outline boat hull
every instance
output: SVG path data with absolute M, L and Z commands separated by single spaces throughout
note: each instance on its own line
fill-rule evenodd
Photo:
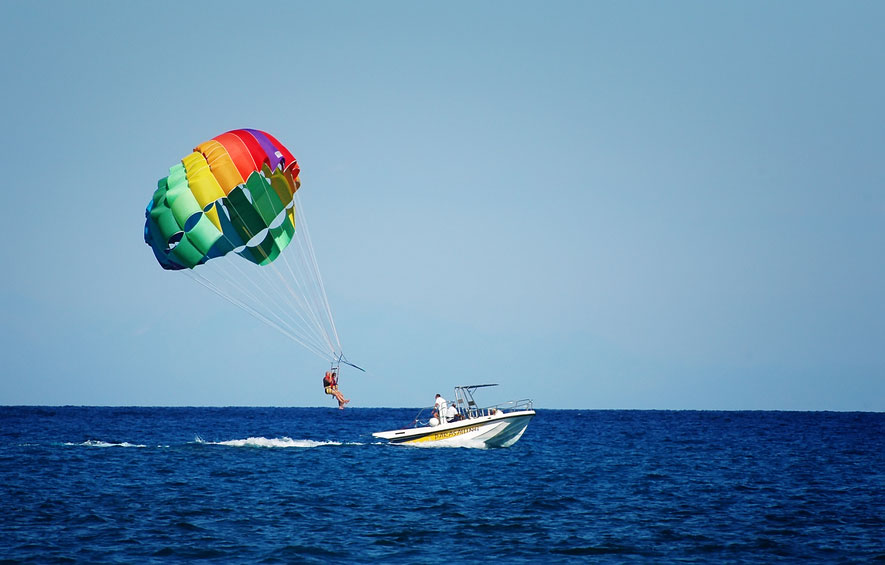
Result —
M 467 446 L 490 447 L 509 447 L 519 440 L 531 420 L 535 414 L 534 410 L 523 410 L 441 424 L 437 426 L 430 426 L 372 433 L 374 437 L 385 439 L 392 443 L 396 443 L 433 446 Z

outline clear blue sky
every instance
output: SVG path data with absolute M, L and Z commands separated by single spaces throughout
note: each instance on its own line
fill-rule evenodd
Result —
M 503 385 L 489 400 L 530 397 L 542 408 L 885 410 L 885 4 L 878 2 L 278 2 L 0 2 L 3 197 L 0 368 L 0 404 L 333 406 L 319 386 L 325 363 L 189 280 L 159 268 L 142 238 L 144 208 L 160 176 L 196 144 L 231 128 L 254 127 L 272 132 L 298 157 L 314 243 L 345 352 L 371 374 L 344 373 L 341 386 L 356 406 L 424 406 L 456 384 L 493 381 Z

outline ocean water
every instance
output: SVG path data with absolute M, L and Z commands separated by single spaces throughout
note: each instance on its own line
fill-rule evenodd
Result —
M 10 562 L 152 563 L 184 561 L 270 563 L 450 563 L 691 562 L 744 563 L 805 562 L 845 563 L 885 561 L 885 413 L 601 411 L 540 410 L 521 440 L 509 449 L 426 448 L 388 445 L 373 439 L 370 432 L 409 425 L 417 409 L 0 407 L 0 560 Z

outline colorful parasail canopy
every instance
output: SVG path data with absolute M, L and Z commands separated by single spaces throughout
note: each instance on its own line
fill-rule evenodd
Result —
M 269 133 L 253 129 L 239 129 L 224 133 L 197 146 L 194 151 L 170 168 L 168 176 L 159 180 L 157 189 L 147 206 L 144 237 L 162 268 L 172 270 L 191 269 L 211 259 L 234 252 L 254 263 L 264 266 L 274 261 L 295 236 L 295 214 L 293 196 L 300 186 L 298 165 L 292 154 Z

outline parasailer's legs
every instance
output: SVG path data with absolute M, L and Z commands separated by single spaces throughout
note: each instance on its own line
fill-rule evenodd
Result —
M 341 392 L 336 389 L 335 392 L 336 399 L 338 400 L 339 405 L 339 409 L 344 409 L 345 405 L 351 401 L 349 399 L 345 399 L 341 393 Z
M 345 398 L 342 393 L 338 390 L 337 386 L 326 387 L 325 393 L 334 396 L 338 402 L 339 406 L 339 409 L 343 409 L 346 404 L 350 402 L 350 400 Z

